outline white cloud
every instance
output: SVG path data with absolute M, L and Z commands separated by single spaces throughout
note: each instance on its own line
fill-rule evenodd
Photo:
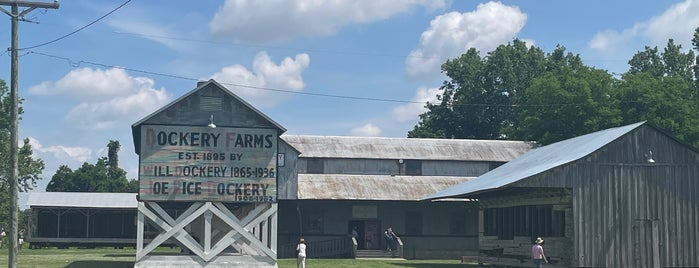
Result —
M 351 130 L 351 135 L 356 136 L 362 136 L 366 137 L 373 136 L 378 136 L 381 134 L 381 130 L 379 127 L 374 125 L 370 123 L 368 123 L 361 126 L 355 128 Z
M 70 96 L 80 102 L 68 113 L 66 119 L 74 126 L 84 129 L 91 129 L 102 130 L 117 126 L 130 125 L 134 121 L 145 116 L 157 108 L 167 104 L 170 98 L 164 88 L 154 90 L 154 80 L 144 77 L 131 77 L 124 70 L 114 68 L 106 70 L 86 68 L 82 68 L 71 71 L 57 82 L 44 82 L 29 89 L 30 94 L 39 95 L 57 95 Z
M 289 98 L 291 94 L 287 94 L 266 90 L 265 88 L 298 92 L 302 91 L 306 85 L 303 80 L 302 73 L 310 64 L 310 57 L 306 54 L 297 54 L 294 59 L 288 57 L 284 58 L 279 64 L 274 63 L 267 53 L 263 51 L 257 54 L 253 60 L 252 71 L 240 65 L 226 66 L 209 78 L 214 79 L 254 106 L 265 107 L 269 107 Z
M 29 137 L 30 142 L 29 142 L 33 150 L 38 152 L 51 154 L 54 158 L 59 159 L 63 161 L 70 160 L 81 163 L 86 162 L 90 158 L 92 153 L 90 149 L 85 147 L 71 147 L 59 145 L 53 146 L 44 147 L 36 138 Z
M 660 44 L 665 45 L 668 39 L 673 38 L 676 42 L 681 44 L 686 48 L 691 48 L 691 39 L 695 29 L 699 26 L 699 1 L 693 0 L 687 0 L 687 1 L 673 5 L 661 15 L 650 20 L 644 33 L 656 44 Z
M 655 46 L 665 46 L 668 39 L 674 39 L 676 44 L 680 44 L 685 48 L 691 48 L 691 39 L 695 29 L 699 26 L 699 8 L 699 1 L 693 0 L 686 0 L 686 1 L 672 5 L 661 14 L 646 21 L 640 22 L 629 28 L 619 31 L 607 29 L 596 34 L 588 44 L 592 48 L 601 51 L 613 51 L 631 44 L 641 44 L 645 43 L 641 39 L 649 39 L 651 43 L 646 45 Z
M 441 93 L 441 90 L 438 88 L 419 88 L 417 91 L 415 96 L 411 99 L 412 103 L 407 104 L 395 107 L 392 111 L 392 115 L 393 119 L 399 122 L 405 122 L 414 121 L 418 119 L 420 114 L 426 112 L 425 106 L 427 102 L 433 103 L 437 103 L 437 95 Z
M 356 23 L 367 23 L 386 19 L 396 14 L 408 12 L 416 7 L 421 6 L 430 11 L 442 8 L 446 5 L 445 0 L 383 0 L 361 1 L 351 0 L 317 1 L 298 0 L 294 1 L 284 0 L 270 0 L 266 1 L 250 0 L 227 0 L 219 9 L 209 24 L 210 32 L 215 35 L 232 38 L 237 41 L 256 43 L 261 43 L 290 40 L 297 37 L 320 36 L 332 35 L 344 26 Z
M 646 26 L 643 24 L 637 24 L 633 27 L 625 30 L 621 32 L 610 30 L 606 30 L 598 33 L 592 38 L 588 44 L 590 48 L 601 51 L 612 51 L 619 50 L 620 47 L 625 47 L 631 43 L 634 38 L 638 36 L 639 32 Z
M 440 65 L 447 59 L 457 57 L 471 48 L 475 48 L 484 53 L 491 51 L 501 44 L 511 41 L 524 26 L 528 17 L 518 7 L 505 5 L 499 2 L 489 2 L 484 4 L 480 4 L 475 11 L 464 13 L 452 12 L 441 15 L 433 19 L 430 23 L 430 27 L 422 33 L 418 47 L 412 51 L 406 61 L 406 69 L 409 76 L 416 77 L 431 77 L 440 73 Z

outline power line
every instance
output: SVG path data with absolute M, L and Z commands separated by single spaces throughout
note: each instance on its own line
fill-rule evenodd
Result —
M 32 46 L 23 48 L 19 48 L 18 50 L 26 50 L 35 48 L 43 46 L 59 41 L 72 35 L 96 23 L 115 12 L 130 2 L 132 0 L 128 0 L 123 3 L 109 12 L 95 20 L 79 28 L 74 31 L 55 39 L 47 42 Z
M 308 92 L 304 92 L 257 86 L 232 83 L 216 81 L 223 85 L 244 88 L 256 89 L 281 93 L 302 95 L 333 98 L 357 100 L 409 104 L 427 104 L 427 102 L 390 99 L 341 95 Z M 79 67 L 83 64 L 87 64 L 107 68 L 112 68 L 158 76 L 198 82 L 200 79 L 178 75 L 169 74 L 126 67 L 107 64 L 82 60 L 76 61 L 69 58 L 35 51 L 28 51 L 27 54 L 34 54 L 61 60 L 65 60 L 71 67 L 75 68 Z M 587 104 L 581 103 L 559 103 L 537 104 L 499 104 L 477 103 L 459 103 L 450 105 L 453 107 L 472 107 L 476 106 L 481 107 L 502 107 L 506 108 L 527 107 L 541 107 L 564 106 L 581 106 Z M 431 104 L 439 105 L 439 101 Z
M 316 49 L 293 47 L 286 47 L 259 45 L 225 42 L 221 42 L 188 38 L 175 36 L 158 35 L 134 32 L 112 31 L 116 34 L 138 36 L 140 37 L 156 39 L 162 39 L 187 42 L 218 45 L 227 46 L 278 50 L 325 53 L 329 54 L 350 55 L 377 57 L 413 58 L 420 59 L 439 59 L 444 61 L 456 59 L 466 52 L 466 51 L 461 52 L 461 54 L 452 56 L 447 55 L 435 56 L 423 56 L 405 55 L 378 53 L 347 51 L 324 49 Z M 615 59 L 606 58 L 602 59 L 590 59 L 582 60 L 585 62 L 626 62 L 629 60 L 621 59 Z M 483 54 L 482 58 L 484 59 L 488 57 L 490 52 L 478 51 Z M 506 45 L 509 43 L 504 43 L 501 45 Z M 544 47 L 540 49 L 544 52 Z
M 374 57 L 387 57 L 410 58 L 433 59 L 445 59 L 445 57 L 433 56 L 429 57 L 421 56 L 403 55 L 393 54 L 375 53 L 361 52 L 343 51 L 323 49 L 312 49 L 304 48 L 286 47 L 270 46 L 246 44 L 225 42 L 220 42 L 187 38 L 168 36 L 139 33 L 132 32 L 112 31 L 117 34 L 138 36 L 142 37 L 159 39 L 163 39 L 188 42 L 218 45 L 264 49 L 285 50 L 293 51 L 312 52 L 332 54 L 369 56 Z
M 237 87 L 263 90 L 283 93 L 303 95 L 348 99 L 399 103 L 412 103 L 423 104 L 426 102 L 410 101 L 380 98 L 362 97 L 341 95 L 329 94 L 306 92 L 302 92 L 272 88 L 222 82 L 219 84 Z M 124 67 L 81 60 L 79 61 L 75 61 L 69 58 L 43 53 L 34 51 L 30 51 L 30 53 L 67 61 L 71 67 L 79 67 L 82 63 L 107 68 L 113 68 L 159 76 L 193 81 L 199 81 L 199 79 L 177 75 L 168 74 Z

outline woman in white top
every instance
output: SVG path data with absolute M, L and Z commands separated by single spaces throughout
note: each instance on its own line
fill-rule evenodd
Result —
M 297 268 L 305 268 L 306 252 L 306 247 L 304 238 L 301 238 L 298 245 L 297 244 L 297 249 L 296 249 L 298 253 L 297 256 Z

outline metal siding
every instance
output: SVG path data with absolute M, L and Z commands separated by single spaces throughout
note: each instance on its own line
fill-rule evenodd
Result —
M 308 200 L 394 200 L 417 201 L 427 194 L 436 192 L 472 178 L 472 177 L 417 176 L 364 175 L 331 174 L 299 174 L 299 194 L 298 198 Z
M 490 171 L 490 163 L 484 162 L 475 162 L 453 161 L 422 161 L 422 176 L 461 176 L 476 177 Z
M 380 159 L 336 159 L 331 158 L 327 159 L 323 159 L 324 163 L 324 174 L 365 174 L 388 175 L 399 175 L 399 166 L 397 160 L 386 159 L 388 160 Z
M 699 221 L 699 161 L 695 152 L 652 128 L 645 126 L 625 137 L 608 145 L 597 153 L 575 162 L 526 179 L 511 185 L 536 187 L 549 186 L 552 175 L 564 170 L 563 175 L 573 189 L 573 210 L 575 242 L 575 253 L 581 266 L 618 267 L 699 266 L 699 258 L 696 253 L 699 248 L 699 232 L 697 228 Z M 655 163 L 645 163 L 642 158 L 646 148 L 653 148 Z
M 278 179 L 277 183 L 278 191 L 278 199 L 297 199 L 297 186 L 296 182 L 297 174 L 297 170 L 298 152 L 292 147 L 291 147 L 281 139 L 279 141 L 279 153 L 283 153 L 285 160 L 284 167 L 278 166 Z
M 534 143 L 520 141 L 484 140 L 452 139 L 428 139 L 406 138 L 368 137 L 333 136 L 292 135 L 284 135 L 280 137 L 302 153 L 301 157 L 334 158 L 395 159 L 402 159 L 464 161 L 507 162 L 532 149 Z

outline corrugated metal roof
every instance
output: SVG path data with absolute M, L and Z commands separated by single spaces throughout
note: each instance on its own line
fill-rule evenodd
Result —
M 409 201 L 417 201 L 426 195 L 436 192 L 473 178 L 471 177 L 418 176 L 365 175 L 316 174 L 298 174 L 298 199 L 315 200 L 386 200 Z
M 441 139 L 399 138 L 373 137 L 327 136 L 293 135 L 281 135 L 282 139 L 301 152 L 301 157 L 335 158 L 393 159 L 449 160 L 464 161 L 486 161 L 507 162 L 532 149 L 533 144 L 529 142 L 517 141 L 487 140 Z
M 138 202 L 136 198 L 137 193 L 126 193 L 80 192 L 33 192 L 29 194 L 27 205 L 30 207 L 65 207 L 88 208 L 137 208 Z
M 444 190 L 425 197 L 424 199 L 436 199 L 450 197 L 464 197 L 468 195 L 483 191 L 496 189 L 548 170 L 571 162 L 582 158 L 592 153 L 622 136 L 642 125 L 647 122 L 646 121 L 628 125 L 604 130 L 569 139 L 545 146 L 532 150 L 509 162 L 473 180 L 459 184 Z

